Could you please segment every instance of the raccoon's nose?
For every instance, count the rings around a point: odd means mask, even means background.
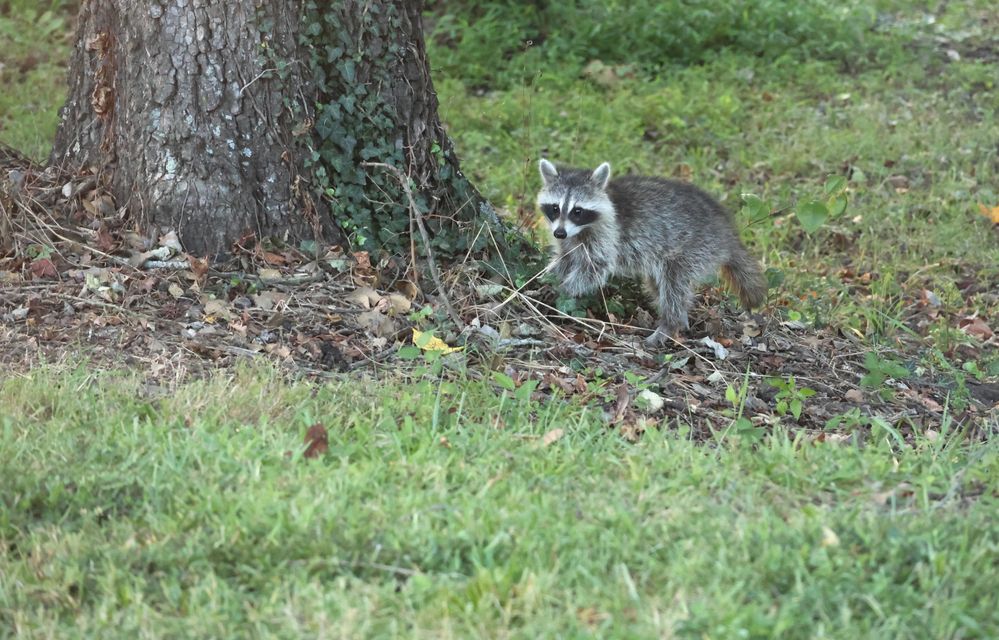
[[[555,238],[560,239],[565,239],[567,236],[567,231],[562,227],[554,229],[553,234]]]

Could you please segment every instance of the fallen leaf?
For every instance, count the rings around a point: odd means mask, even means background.
[[[387,316],[375,310],[359,314],[357,320],[358,324],[376,337],[388,337],[394,335],[397,329],[394,321]]]
[[[832,529],[827,526],[823,526],[822,529],[821,547],[834,547],[839,545],[840,541],[837,534]]]
[[[983,215],[990,219],[993,224],[999,225],[999,206],[994,207],[990,208],[980,203],[979,204],[979,209],[982,214]]]
[[[618,386],[616,393],[616,399],[613,414],[610,420],[610,424],[615,424],[621,420],[625,415],[630,404],[630,396],[627,384],[623,383]]]
[[[193,256],[187,256],[188,263],[195,278],[199,283],[203,283],[209,268],[209,263],[207,258],[196,258]]]
[[[987,341],[993,337],[994,333],[990,327],[981,318],[974,316],[969,316],[959,321],[959,328],[966,333],[983,341]]]
[[[171,296],[176,299],[182,297],[184,294],[184,289],[175,283],[171,283],[168,287],[168,291]]]
[[[221,300],[212,298],[206,301],[204,305],[204,314],[207,316],[216,317],[220,317],[226,320],[231,320],[232,316],[227,303]]]
[[[861,390],[857,389],[849,389],[844,395],[845,399],[851,402],[856,403],[863,403],[865,399],[864,394]]]
[[[182,248],[177,235],[176,231],[170,231],[159,238],[159,245],[170,249],[177,253],[182,253]]]
[[[445,354],[457,351],[461,351],[464,347],[452,347],[448,345],[441,339],[423,332],[414,328],[412,340],[414,345],[425,351],[435,351]]]
[[[560,428],[556,428],[547,432],[543,437],[542,441],[544,446],[549,446],[553,444],[559,440],[564,436],[564,429]]]
[[[263,310],[269,311],[278,307],[287,301],[289,295],[288,293],[272,290],[268,290],[252,295],[253,304]]]
[[[36,278],[55,278],[59,275],[53,262],[47,258],[38,258],[31,262],[29,269]]]
[[[728,350],[721,344],[706,335],[700,341],[700,342],[714,351],[715,357],[719,360],[725,360],[728,356]]]
[[[364,271],[370,271],[371,269],[370,254],[366,251],[362,251],[353,253],[356,263],[357,269]]]
[[[656,413],[663,409],[665,405],[665,399],[660,395],[650,390],[646,389],[639,393],[635,400],[636,406],[648,413]]]
[[[392,293],[387,296],[388,305],[390,314],[399,315],[403,315],[409,313],[412,307],[411,301],[403,295],[396,293]]]
[[[484,298],[498,296],[504,289],[503,285],[496,283],[486,283],[484,284],[476,285],[475,288],[476,293],[479,298]]]
[[[258,271],[258,275],[262,281],[273,281],[280,280],[282,276],[280,272],[276,269],[269,268],[265,268]]]
[[[346,296],[346,300],[351,303],[366,309],[371,309],[377,306],[382,299],[382,296],[370,287],[359,287]]]
[[[305,442],[306,448],[304,454],[304,458],[315,458],[325,454],[328,450],[328,432],[322,424],[317,423],[309,427],[305,436]]]

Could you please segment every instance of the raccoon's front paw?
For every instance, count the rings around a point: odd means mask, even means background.
[[[670,332],[660,327],[655,330],[652,334],[646,337],[643,341],[645,346],[651,348],[657,348],[662,346],[673,339],[673,335],[677,332]]]
[[[643,340],[647,347],[659,347],[671,341],[676,341],[675,336],[682,330],[689,328],[689,322],[685,311],[678,320],[660,320],[659,324],[654,332]]]

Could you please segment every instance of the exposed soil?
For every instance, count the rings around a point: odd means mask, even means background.
[[[443,314],[442,298],[426,295],[407,278],[408,265],[334,250],[316,259],[301,250],[247,239],[236,246],[230,264],[213,265],[183,253],[171,233],[146,238],[135,233],[101,188],[99,176],[62,177],[10,156],[0,171],[0,364],[7,375],[21,375],[42,364],[132,369],[146,378],[150,393],[167,392],[178,384],[251,359],[270,360],[290,376],[321,380],[344,375],[373,377],[400,375],[424,360],[406,359],[401,347],[411,343],[420,312]],[[547,285],[517,290],[484,279],[472,264],[461,264],[445,271],[447,295],[463,326],[440,338],[465,349],[443,358],[446,365],[478,379],[499,371],[517,386],[535,379],[535,395],[575,396],[602,407],[608,423],[632,439],[658,424],[688,423],[698,438],[723,430],[753,438],[778,421],[795,426],[810,437],[844,439],[873,435],[910,439],[915,433],[938,434],[944,429],[963,429],[969,438],[987,438],[999,429],[999,383],[967,384],[967,392],[918,371],[861,385],[871,347],[851,331],[781,320],[772,308],[752,315],[738,311],[718,289],[705,289],[692,316],[693,327],[681,340],[655,352],[644,348],[642,338],[651,319],[641,310],[625,322],[595,311],[590,319],[571,318],[550,308],[554,295]],[[886,361],[915,362],[924,345],[916,334],[878,356]],[[806,389],[797,420],[793,416],[795,391],[777,388],[769,380],[792,378],[797,390]],[[999,340],[984,321],[968,330],[979,331],[983,349],[994,348]],[[640,399],[635,380],[625,383],[626,372],[654,394]]]

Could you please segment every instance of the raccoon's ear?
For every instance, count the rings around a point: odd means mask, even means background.
[[[552,163],[541,157],[539,164],[540,173],[544,183],[547,185],[551,184],[557,180],[558,172],[556,168]]]
[[[609,181],[611,173],[611,167],[609,163],[604,162],[595,169],[592,174],[590,179],[592,183],[601,189],[605,189]]]

